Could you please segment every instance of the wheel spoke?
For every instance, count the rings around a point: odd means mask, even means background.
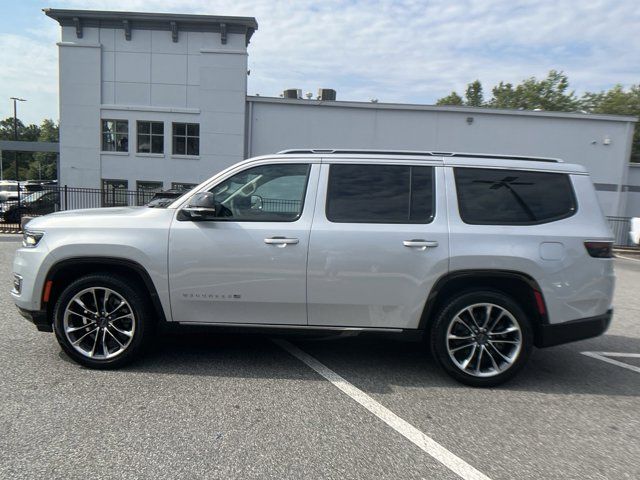
[[[107,348],[106,341],[106,329],[105,327],[102,331],[102,344],[103,354],[106,358],[107,357],[109,353]]]
[[[494,321],[493,321],[489,327],[487,327],[487,330],[491,336],[493,330],[500,320],[505,315],[505,311],[503,310],[501,310],[501,311]]]
[[[133,318],[133,314],[132,313],[128,313],[130,314],[123,315],[109,320],[110,323],[119,320],[126,318]]]
[[[480,372],[481,365],[484,351],[484,347],[485,346],[481,345],[475,370],[476,374],[479,374]]]
[[[99,329],[97,327],[92,330],[86,333],[71,343],[74,345],[79,345],[82,341],[85,338],[89,335]]]
[[[475,354],[477,349],[477,345],[475,345],[474,344],[473,349],[469,357],[464,360],[461,365],[464,371],[472,360]]]
[[[130,338],[132,337],[132,333],[129,331],[127,331],[123,330],[112,324],[109,324],[109,327],[113,328],[115,331]]]
[[[491,341],[490,340],[489,344],[492,348],[503,360],[509,364],[511,364],[513,361],[514,360],[506,356],[495,347]]]
[[[510,326],[512,327],[507,327],[507,328],[501,331],[497,332],[491,332],[490,335],[502,335],[515,332],[519,330],[520,329],[515,326]]]
[[[485,308],[485,319],[483,323],[482,327],[484,330],[487,326],[489,322],[493,306],[493,305],[488,304]]]
[[[476,345],[476,344],[477,343],[473,342],[449,350],[451,351],[449,352],[453,353],[460,350]]]
[[[92,293],[94,301],[95,308],[97,313],[99,314],[100,313],[100,309],[99,309],[97,297],[96,292],[96,288],[92,289]]]
[[[467,330],[473,334],[475,333],[471,327],[458,315],[454,320],[455,321],[458,323],[462,324]]]
[[[99,332],[100,331],[96,332],[93,345],[90,353],[89,354],[90,357],[92,357],[95,355],[96,351],[97,344],[98,342]]]
[[[496,372],[500,372],[500,368],[494,358],[489,349],[484,346],[483,347],[483,348],[486,352]]]
[[[125,348],[125,345],[107,328],[104,330],[119,344],[121,348]]]
[[[121,300],[119,305],[116,308],[109,312],[107,312],[107,315],[111,315],[117,311],[122,307],[126,305],[126,302],[122,300]]]
[[[449,340],[467,340],[475,337],[473,336],[475,335],[464,336],[460,336],[452,334],[449,334],[448,337]]]
[[[473,308],[470,307],[465,310],[469,313],[469,315],[473,323],[478,330],[480,329],[480,327],[473,312]]]
[[[67,332],[65,333],[73,333],[95,325],[95,321],[90,321],[90,323],[85,324],[81,326],[75,327],[67,327],[65,331]]]
[[[73,301],[82,307],[86,313],[87,311],[94,314],[97,314],[97,312],[92,310],[86,306],[86,304],[78,297],[77,297],[73,299]]]
[[[107,302],[110,294],[108,289],[105,288],[104,290],[103,305],[103,312],[107,313]]]
[[[521,342],[517,341],[507,340],[495,340],[493,339],[489,341],[492,343],[497,343],[512,344],[517,345]]]

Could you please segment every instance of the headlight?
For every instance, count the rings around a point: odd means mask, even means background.
[[[37,246],[39,242],[42,238],[45,232],[41,232],[31,231],[25,230],[23,234],[23,247],[28,248],[33,248]]]

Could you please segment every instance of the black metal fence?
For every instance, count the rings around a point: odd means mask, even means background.
[[[19,192],[19,198],[6,201],[0,204],[0,232],[20,232],[22,216],[39,216],[63,210],[125,206],[143,206],[152,199],[156,192],[151,190],[138,190],[134,191],[115,188],[98,189],[61,186],[44,186],[41,190],[34,192]]]
[[[633,247],[637,248],[638,246],[632,243],[630,237],[630,229],[631,225],[630,223],[631,217],[619,217],[611,216],[607,218],[609,225],[614,237],[614,246],[619,247]]]

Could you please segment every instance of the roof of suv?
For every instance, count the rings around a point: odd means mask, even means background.
[[[431,151],[346,149],[290,149],[276,153],[283,158],[287,156],[299,155],[319,157],[377,160],[381,161],[402,158],[414,160],[422,160],[441,163],[448,166],[504,167],[579,173],[587,173],[585,167],[581,165],[564,163],[561,159],[548,157],[509,155],[478,153],[445,152]]]

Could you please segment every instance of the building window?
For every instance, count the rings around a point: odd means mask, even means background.
[[[155,193],[162,191],[163,187],[163,182],[157,181],[136,181],[137,205],[145,205],[154,197]]]
[[[195,156],[199,155],[199,124],[185,123],[173,123],[173,155],[188,155]]]
[[[102,151],[128,152],[128,120],[106,120],[106,119],[102,121]]]
[[[153,153],[160,154],[164,153],[164,122],[142,121],[137,121],[137,153]]]
[[[190,190],[194,188],[194,187],[198,185],[194,183],[176,182],[172,182],[171,185],[171,189],[176,190],[185,191],[185,192]]]
[[[103,179],[102,182],[102,203],[104,207],[125,206],[129,205],[128,198],[128,184],[127,180]]]

